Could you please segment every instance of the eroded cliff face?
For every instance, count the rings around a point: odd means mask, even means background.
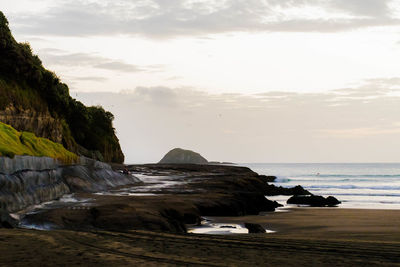
[[[27,170],[34,171],[53,170],[59,168],[59,162],[53,158],[45,157],[23,156],[15,156],[14,158],[4,157],[0,157],[0,174],[10,175],[14,173]]]
[[[136,177],[119,173],[112,170],[108,164],[81,157],[79,164],[65,166],[61,165],[55,160],[50,158],[26,156],[19,156],[12,159],[8,158],[0,157],[0,211],[13,212],[21,210],[29,206],[57,199],[66,194],[77,192],[93,192],[104,191],[113,187],[140,182]]]
[[[19,131],[26,131],[35,133],[35,135],[46,138],[58,143],[63,143],[63,130],[62,125],[60,120],[55,119],[51,116],[49,112],[38,112],[34,110],[30,109],[18,109],[12,106],[7,106],[4,110],[0,110],[0,121],[10,125]]]

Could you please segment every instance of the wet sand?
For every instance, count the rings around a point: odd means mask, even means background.
[[[113,232],[105,231],[88,232],[66,231],[42,231],[15,229],[11,230],[0,229],[0,266],[7,266],[125,266],[129,265],[138,266],[308,266],[400,266],[400,211],[376,210],[325,209],[302,208],[286,213],[272,213],[265,216],[221,217],[213,219],[223,222],[250,222],[259,223],[278,232],[273,234],[248,234],[220,236],[191,234],[175,234],[144,231]]]
[[[395,242],[400,243],[400,210],[345,209],[339,208],[294,208],[286,212],[263,213],[266,215],[260,216],[222,217],[212,217],[213,222],[226,223],[230,222],[237,223],[242,223],[247,222],[261,224],[265,229],[277,231],[270,236],[279,237],[317,239],[334,240],[353,240],[377,242]]]

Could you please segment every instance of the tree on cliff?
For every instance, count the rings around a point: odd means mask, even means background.
[[[0,11],[0,25],[4,25],[8,26],[8,21],[4,14]]]

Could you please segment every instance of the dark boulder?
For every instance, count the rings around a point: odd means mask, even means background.
[[[292,190],[294,196],[295,195],[303,195],[310,194],[310,192],[304,189],[302,186],[298,185],[292,188],[288,188]]]
[[[280,204],[276,201],[272,201],[268,199],[267,198],[264,205],[264,209],[261,209],[261,211],[275,211],[276,208],[281,207],[284,205]]]
[[[331,196],[327,198],[322,197],[324,196],[308,195],[295,195],[293,196],[287,200],[287,204],[310,205],[309,206],[315,207],[336,206],[342,202],[339,201],[335,198]]]
[[[266,233],[266,231],[261,225],[257,224],[249,223],[245,223],[244,225],[249,231],[249,233]]]
[[[314,196],[316,195],[309,196],[299,195],[295,195],[288,199],[287,202],[289,204],[293,204],[308,205],[316,207],[320,207],[325,206],[326,199],[324,197],[320,196]]]
[[[5,228],[9,229],[16,228],[18,225],[18,221],[11,217],[8,213],[4,212],[1,212],[0,215],[0,228]]]
[[[336,206],[342,203],[339,200],[332,196],[328,196],[326,199],[326,202],[327,206]]]
[[[299,185],[296,186],[291,188],[287,188],[280,186],[279,187],[272,184],[267,184],[265,190],[265,194],[269,196],[280,195],[312,195],[312,194],[301,186]]]

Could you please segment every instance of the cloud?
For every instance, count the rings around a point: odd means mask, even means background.
[[[140,35],[155,38],[166,38],[182,36],[201,36],[213,34],[233,32],[272,31],[309,32],[335,32],[375,26],[398,25],[400,20],[393,16],[389,4],[393,1],[385,0],[259,0],[192,1],[186,0],[173,0],[169,1],[157,0],[127,1],[129,0],[117,1],[105,0],[96,2],[79,0],[80,1],[57,1],[43,13],[27,14],[16,16],[12,18],[18,31],[26,34],[39,35],[84,36],[121,34]]]
[[[124,72],[136,72],[141,71],[143,70],[134,65],[116,61],[110,61],[112,62],[101,63],[93,66],[96,68],[104,69],[108,70],[112,70]]]
[[[157,87],[138,87],[132,91],[125,91],[125,94],[129,96],[130,94],[136,98],[140,99],[141,102],[146,102],[154,105],[173,106],[177,105],[177,99],[178,89],[173,90],[173,89],[166,87],[161,86]]]
[[[47,48],[39,51],[39,54],[43,61],[51,65],[70,66],[74,67],[81,66],[87,67],[88,66],[95,68],[113,71],[132,73],[139,72],[152,72],[161,71],[166,67],[163,65],[146,65],[140,66],[113,59],[103,57],[96,54],[84,53],[69,53],[65,51],[59,49]]]
[[[394,134],[398,135],[399,133],[400,135],[400,128],[396,127],[393,127],[388,129],[374,128],[361,128],[339,129],[327,129],[321,130],[319,131],[321,135],[329,135],[333,137],[350,138],[354,138],[356,139],[361,137],[370,136]]]
[[[387,96],[391,94],[396,93],[400,91],[400,79],[397,77],[390,78],[367,79],[364,84],[359,87],[353,88],[345,88],[332,90],[333,93],[336,93],[336,99],[342,100],[347,98],[358,99],[362,99],[364,100],[383,96]]]
[[[266,31],[289,32],[309,32],[330,33],[353,30],[362,28],[384,26],[391,26],[400,24],[400,20],[396,19],[388,18],[364,18],[362,19],[343,19],[339,20],[317,19],[297,19],[278,22],[269,24],[267,29],[265,29]]]
[[[329,4],[333,7],[343,11],[348,12],[355,15],[362,15],[372,17],[386,17],[391,14],[391,10],[389,6],[390,1],[384,0],[377,1],[375,0],[335,0],[333,1],[329,1]]]
[[[96,76],[83,76],[79,77],[68,77],[68,80],[79,81],[86,81],[103,82],[108,80],[108,79],[104,77]]]
[[[238,162],[307,162],[324,161],[328,162],[359,161],[393,161],[398,157],[400,114],[400,96],[391,96],[392,89],[400,85],[400,78],[369,79],[362,86],[351,88],[334,90],[324,93],[269,92],[253,95],[231,94],[213,94],[191,88],[171,88],[163,86],[153,87],[139,87],[119,93],[79,93],[78,98],[88,104],[100,104],[115,113],[115,126],[129,162],[155,162],[172,147],[183,147],[199,151],[211,160],[224,160]],[[381,84],[386,84],[388,90],[384,91]]]

